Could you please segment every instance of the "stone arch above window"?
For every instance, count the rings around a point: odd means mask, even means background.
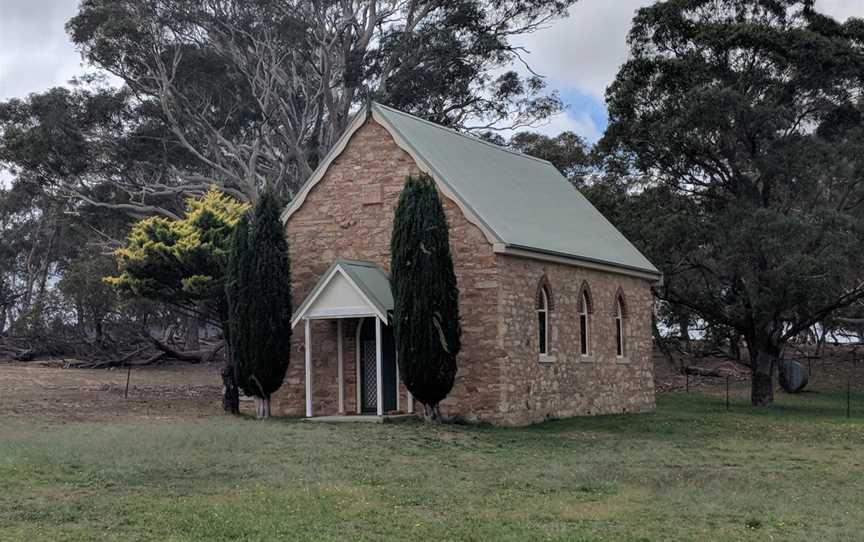
[[[612,311],[613,315],[618,315],[619,305],[620,307],[620,316],[626,319],[628,316],[628,308],[623,289],[619,287],[615,295],[613,303]]]
[[[554,310],[554,300],[551,292],[551,288],[548,279],[545,274],[540,279],[537,286],[535,297],[535,306],[539,311],[542,307],[550,311]],[[545,295],[545,308],[544,305],[544,293]]]
[[[578,306],[581,311],[582,300],[584,299],[587,306],[587,312],[589,315],[594,313],[594,306],[593,297],[591,293],[589,285],[587,281],[583,281],[578,293],[577,300]]]

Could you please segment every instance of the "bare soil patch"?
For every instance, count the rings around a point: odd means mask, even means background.
[[[128,396],[124,397],[127,373],[123,368],[108,370],[68,369],[31,363],[0,363],[0,416],[62,422],[71,421],[112,419],[122,417],[153,418],[185,418],[207,416],[221,413],[221,381],[219,364],[190,365],[176,364],[132,368]]]

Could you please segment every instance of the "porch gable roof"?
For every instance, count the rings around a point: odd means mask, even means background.
[[[292,317],[292,329],[303,319],[326,319],[374,316],[387,323],[389,312],[393,310],[394,304],[389,278],[380,267],[371,262],[338,258],[319,280]]]

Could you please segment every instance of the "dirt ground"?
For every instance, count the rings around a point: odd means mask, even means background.
[[[219,364],[194,365],[180,364],[136,368],[132,369],[127,399],[124,395],[127,375],[126,369],[103,370],[67,369],[31,363],[0,363],[0,417],[12,417],[64,422],[129,417],[150,419],[206,416],[221,413],[221,381]]]
[[[131,373],[128,397],[124,397],[127,373],[125,369],[67,369],[41,362],[13,363],[0,361],[0,419],[9,417],[57,422],[110,419],[125,417],[148,419],[194,418],[221,414],[221,364],[190,365],[181,363],[134,368]],[[731,394],[746,396],[749,392],[749,371],[746,366],[718,357],[694,358],[677,356],[674,363],[658,351],[654,352],[656,392],[663,393],[689,390],[704,393],[725,393],[725,374],[730,374]],[[864,347],[828,346],[821,359],[809,359],[805,352],[793,357],[810,366],[812,372],[808,391],[844,391],[848,379],[854,390],[864,389]],[[724,377],[683,376],[680,370],[682,363],[720,370]],[[244,402],[240,408],[247,413],[254,409],[250,403]]]

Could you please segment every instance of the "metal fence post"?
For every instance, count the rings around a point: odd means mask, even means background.
[[[128,398],[129,385],[131,374],[131,365],[127,365],[127,377],[124,395],[124,398]]]

